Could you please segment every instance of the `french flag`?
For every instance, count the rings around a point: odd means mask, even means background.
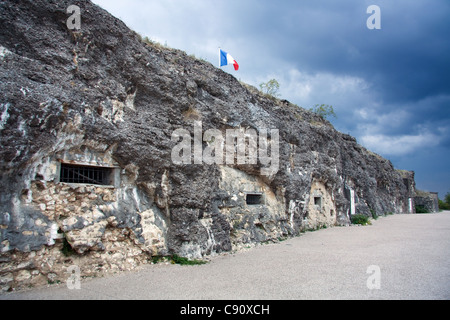
[[[239,66],[235,59],[229,54],[221,49],[220,50],[220,66],[233,65],[235,70],[237,71],[239,70]]]

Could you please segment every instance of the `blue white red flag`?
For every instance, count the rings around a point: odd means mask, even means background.
[[[220,50],[220,66],[233,65],[236,71],[240,70],[239,69],[239,66],[235,59],[229,54],[221,49]]]

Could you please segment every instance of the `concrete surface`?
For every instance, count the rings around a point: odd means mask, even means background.
[[[3,300],[24,299],[133,299],[172,300],[258,300],[339,299],[450,299],[450,211],[437,214],[399,215],[379,218],[372,226],[338,227],[304,234],[299,237],[276,244],[267,245],[237,253],[214,257],[209,264],[196,266],[163,265],[148,265],[135,272],[81,281],[81,290],[69,290],[66,284],[23,292],[0,295]]]

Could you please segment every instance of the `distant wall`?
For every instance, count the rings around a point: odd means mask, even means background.
[[[434,213],[439,212],[439,199],[438,194],[437,192],[433,192],[419,191],[418,189],[415,199],[414,199],[416,207],[422,207],[427,211],[431,213]]]

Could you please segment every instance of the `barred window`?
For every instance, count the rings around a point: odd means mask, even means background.
[[[246,201],[247,205],[259,205],[263,204],[263,195],[261,194],[247,194],[246,197]]]
[[[111,185],[112,170],[111,168],[88,166],[74,165],[70,164],[66,164],[62,163],[61,166],[60,178],[60,182],[66,183],[83,184],[106,185]]]

